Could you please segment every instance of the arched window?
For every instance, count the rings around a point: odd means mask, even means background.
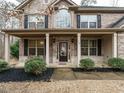
[[[60,10],[59,10],[55,16],[54,21],[55,19],[55,27],[58,28],[70,28],[71,26],[71,16],[67,9],[62,9]]]

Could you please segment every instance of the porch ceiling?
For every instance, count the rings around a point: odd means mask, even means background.
[[[84,34],[111,34],[115,32],[124,32],[124,29],[109,28],[104,28],[106,29],[97,28],[99,29],[36,29],[38,30],[34,29],[3,29],[2,31],[6,33],[7,34],[15,36],[22,38],[23,37],[38,37],[43,36],[47,33],[52,34],[75,34],[79,33]]]

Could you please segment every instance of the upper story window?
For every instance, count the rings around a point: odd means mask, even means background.
[[[81,15],[80,18],[80,28],[97,28],[97,15]]]
[[[45,28],[45,16],[37,15],[29,15],[28,18],[28,28],[33,29],[40,29]]]
[[[56,28],[70,28],[71,26],[71,16],[68,10],[66,9],[60,9],[57,13],[54,18],[55,22],[56,23],[54,23]]]

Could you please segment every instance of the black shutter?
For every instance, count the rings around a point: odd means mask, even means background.
[[[80,15],[77,15],[77,28],[80,28]]]
[[[45,15],[45,28],[48,28],[48,15]]]
[[[98,56],[101,56],[102,46],[102,40],[100,39],[98,39]]]
[[[24,27],[25,29],[28,28],[28,15],[24,15]]]
[[[101,28],[101,15],[97,15],[97,24],[98,28]]]
[[[28,40],[26,39],[24,39],[24,56],[28,56]]]

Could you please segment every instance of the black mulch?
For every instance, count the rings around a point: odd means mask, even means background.
[[[75,72],[124,72],[124,70],[119,69],[115,68],[97,68],[86,70],[87,69],[76,68],[71,69]]]
[[[50,79],[53,73],[54,69],[50,68],[47,69],[47,71],[43,72],[41,75],[37,76],[25,73],[23,68],[18,69],[12,68],[10,70],[2,72],[1,74],[0,72],[0,83],[3,82],[11,82],[9,81],[13,82],[17,82],[30,81],[41,81],[50,82]]]

